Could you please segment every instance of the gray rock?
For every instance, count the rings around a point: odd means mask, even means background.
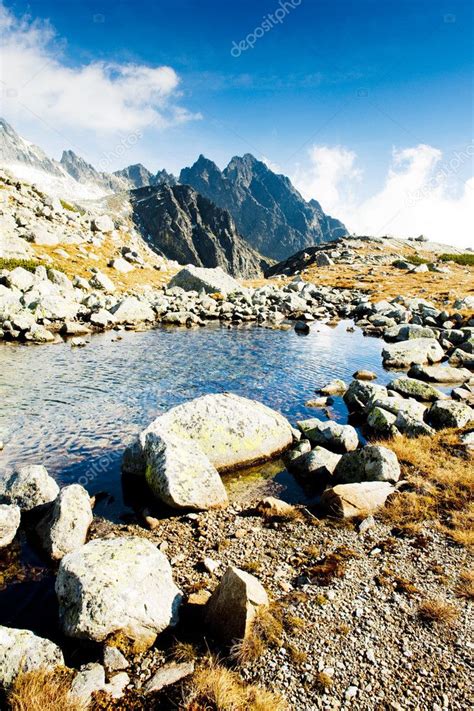
[[[0,483],[0,501],[16,505],[23,511],[29,511],[38,506],[54,501],[59,493],[59,488],[56,482],[48,473],[45,467],[41,465],[30,465],[21,468],[13,473]]]
[[[94,231],[104,233],[106,234],[111,232],[115,229],[113,220],[107,215],[102,215],[93,219],[91,223],[91,229]]]
[[[318,390],[323,395],[333,395],[340,394],[340,395],[344,394],[347,389],[347,386],[345,382],[339,379],[335,379]]]
[[[443,400],[434,402],[427,415],[428,422],[436,429],[441,429],[453,427],[461,428],[474,419],[474,409],[468,405],[461,402],[456,402],[452,400]]]
[[[436,363],[444,357],[444,351],[435,339],[422,337],[391,344],[384,347],[382,351],[382,358],[385,366],[389,367],[400,368],[408,367],[414,364]]]
[[[352,451],[358,447],[359,441],[356,430],[351,425],[344,425],[331,421],[324,422],[315,418],[297,422],[298,426],[312,444],[326,447],[336,452],[342,453]]]
[[[158,669],[148,682],[144,685],[144,693],[155,693],[168,686],[172,685],[185,678],[193,674],[195,666],[193,661],[189,662],[177,663],[169,663]]]
[[[95,692],[106,691],[105,669],[100,663],[91,663],[82,666],[76,675],[71,685],[70,694],[71,699],[78,700],[87,708],[92,700],[92,696]]]
[[[140,300],[133,296],[129,296],[120,301],[117,305],[111,308],[111,312],[114,316],[116,323],[135,323],[147,321],[150,322],[154,321],[156,317],[154,312],[150,305]]]
[[[119,649],[113,646],[105,646],[103,655],[104,665],[108,672],[112,672],[119,671],[123,670],[129,667],[129,663],[125,657]]]
[[[388,388],[397,392],[406,397],[412,397],[418,400],[425,401],[434,401],[440,399],[445,399],[448,397],[443,392],[423,381],[407,377],[399,377],[392,381],[388,386]]]
[[[86,540],[88,530],[93,518],[89,494],[80,484],[73,484],[63,488],[47,513],[38,524],[36,530],[44,549],[53,560],[59,560],[65,555],[83,546]]]
[[[373,512],[384,505],[389,495],[396,490],[389,482],[370,481],[361,483],[343,484],[325,490],[321,498],[321,503],[331,515],[344,518],[351,518]]]
[[[426,409],[425,405],[411,398],[405,399],[402,397],[395,394],[392,396],[388,396],[384,398],[375,398],[372,406],[381,408],[396,415],[400,412],[404,412],[409,414],[416,419],[423,419]]]
[[[156,429],[182,439],[188,439],[197,444],[219,472],[245,466],[255,462],[268,460],[287,449],[293,442],[292,427],[283,416],[258,402],[227,393],[206,395],[173,408],[156,419],[147,429],[143,431],[135,444],[127,450],[124,456],[124,470],[131,473],[143,474],[145,470],[143,451],[146,435]]]
[[[9,287],[13,287],[17,289],[22,292],[28,291],[32,287],[35,282],[35,278],[33,274],[29,271],[21,267],[17,267],[8,274],[7,279],[7,283]]]
[[[391,450],[385,447],[376,445],[367,445],[359,450],[354,452],[350,452],[342,456],[334,471],[334,481],[345,484],[370,481],[382,481],[397,482],[400,476],[400,466],[396,454]]]
[[[436,332],[430,328],[415,324],[401,324],[385,331],[384,336],[388,340],[403,341],[421,338],[429,338],[431,339],[436,338]]]
[[[136,649],[146,649],[155,641],[157,634],[176,623],[178,610],[182,597],[172,578],[171,568],[165,556],[148,541],[138,538],[128,537],[109,540],[93,540],[78,550],[65,556],[61,561],[56,582],[56,591],[59,603],[60,619],[64,633],[68,636],[101,642],[114,633],[121,633],[133,642]]]
[[[424,422],[424,420],[413,416],[408,411],[398,411],[395,421],[395,428],[401,433],[409,437],[427,436],[431,436],[435,433],[434,429]]]
[[[206,616],[206,625],[212,634],[225,643],[231,643],[235,640],[244,639],[250,632],[252,622],[259,607],[269,605],[269,600],[266,591],[258,580],[254,576],[235,567],[229,567],[224,574],[217,588],[212,595],[207,605]]]
[[[103,272],[97,271],[93,275],[89,281],[89,285],[94,288],[105,291],[111,293],[115,291],[115,285],[111,279],[105,274]]]
[[[211,269],[196,267],[192,265],[188,265],[179,271],[170,281],[169,287],[179,287],[187,291],[195,291],[199,292],[203,290],[207,293],[220,293],[226,295],[230,294],[234,292],[242,291],[242,287],[239,282],[227,274],[219,267]]]
[[[173,508],[202,510],[225,506],[228,502],[226,490],[217,471],[199,446],[195,442],[170,435],[165,431],[161,432],[158,426],[146,435],[144,451],[146,466],[145,478],[150,489],[157,498]]]
[[[21,512],[19,507],[15,505],[6,505],[0,504],[0,549],[9,545],[14,539],[20,525],[21,516]]]
[[[373,400],[377,397],[387,397],[387,389],[383,386],[368,382],[357,380],[353,380],[344,395],[344,400],[350,412],[366,412],[370,410]]]
[[[311,452],[311,443],[306,439],[302,439],[294,448],[285,453],[284,460],[290,467],[292,462],[298,459],[303,455]],[[301,435],[299,431],[297,432]]]
[[[60,648],[49,640],[39,637],[27,630],[0,626],[0,686],[6,689],[10,687],[19,673],[27,672],[39,669],[51,669],[64,665],[64,659]]]
[[[121,273],[128,273],[134,270],[134,266],[128,261],[121,257],[119,257],[112,260],[109,264],[110,267]]]
[[[326,480],[330,479],[341,457],[341,455],[332,452],[320,446],[316,446],[313,450],[295,459],[289,466],[290,469],[302,477],[311,481],[320,480],[322,484]]]
[[[469,381],[471,377],[471,372],[465,368],[458,368],[443,364],[444,365],[433,365],[429,366],[425,365],[415,365],[408,371],[408,376],[414,378],[418,378],[425,381],[443,383],[461,383]]]
[[[56,340],[54,335],[47,329],[43,326],[35,323],[25,335],[25,339],[33,343],[42,344],[53,342]]]
[[[389,434],[393,429],[396,419],[396,415],[381,407],[375,406],[370,410],[367,420],[368,425],[375,431],[384,434]]]

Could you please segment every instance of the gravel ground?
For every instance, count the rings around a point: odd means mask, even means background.
[[[428,525],[414,538],[395,537],[389,527],[379,522],[363,533],[358,532],[358,525],[316,521],[309,516],[290,522],[265,522],[251,507],[262,492],[262,484],[251,490],[247,506],[240,499],[227,510],[180,516],[161,520],[153,532],[136,525],[115,525],[98,519],[93,525],[92,538],[129,534],[145,536],[158,544],[171,561],[176,583],[188,594],[199,589],[213,590],[226,567],[231,564],[248,570],[258,577],[273,599],[286,614],[299,618],[298,627],[285,631],[281,646],[268,649],[259,659],[241,667],[240,672],[244,680],[260,683],[283,694],[292,709],[337,709],[350,707],[360,709],[466,709],[472,707],[471,670],[473,643],[470,603],[456,596],[455,591],[460,571],[468,566],[468,553]],[[345,564],[345,574],[323,586],[309,576],[307,568],[341,546],[351,549],[353,556]],[[421,622],[417,614],[419,603],[427,598],[447,601],[455,607],[458,619],[447,624]],[[135,682],[144,681],[164,660],[164,651],[155,648],[135,662]],[[214,575],[209,574],[202,563],[206,556],[222,563]],[[204,629],[192,629],[193,638],[202,640]],[[318,675],[322,672],[330,686],[322,687]],[[176,631],[178,638],[190,629]],[[408,581],[415,587],[406,592]]]

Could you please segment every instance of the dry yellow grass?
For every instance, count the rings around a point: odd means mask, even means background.
[[[208,663],[198,669],[193,675],[188,692],[188,699],[183,706],[184,711],[287,711],[288,705],[281,696],[256,685],[246,685],[241,679],[237,673],[224,667],[212,659]]]
[[[429,520],[435,521],[450,538],[461,545],[470,546],[474,544],[474,512],[472,463],[458,447],[459,430],[444,430],[432,436],[425,436],[413,439],[403,436],[390,440],[378,442],[390,448],[396,453],[402,467],[402,477],[411,483],[412,490],[403,492],[391,498],[380,512],[381,519],[401,527]]]
[[[38,670],[20,674],[16,679],[8,695],[8,703],[11,711],[84,711],[83,705],[68,697],[71,684],[71,673],[67,670]]]
[[[268,607],[262,606],[258,609],[252,622],[250,631],[245,638],[236,642],[231,649],[231,657],[237,664],[242,665],[252,662],[259,658],[269,648],[281,646],[282,642],[284,629],[282,608],[278,604],[274,603]]]
[[[444,625],[449,625],[456,621],[459,613],[453,605],[443,600],[434,598],[432,599],[427,599],[421,603],[418,609],[418,617],[424,622],[431,625],[435,624]]]
[[[460,572],[459,577],[457,584],[455,588],[455,594],[459,597],[468,600],[474,600],[474,569],[467,569]]]

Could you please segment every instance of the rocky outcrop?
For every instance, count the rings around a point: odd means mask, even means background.
[[[250,633],[252,622],[259,607],[269,605],[268,595],[259,581],[253,576],[235,567],[229,567],[224,574],[217,588],[211,597],[207,605],[206,616],[206,624],[211,634],[226,644],[230,644],[235,640],[243,639]]]
[[[59,493],[59,488],[56,482],[48,473],[45,467],[41,465],[31,465],[20,468],[7,477],[4,481],[0,482],[0,502],[17,505],[22,511],[30,511],[37,507],[51,502],[55,500]]]
[[[154,641],[158,633],[176,623],[182,594],[173,582],[171,568],[165,556],[153,545],[144,539],[130,537],[107,540],[95,540],[63,558],[60,565],[56,582],[56,588],[63,631],[68,636],[101,642],[114,633],[120,633],[130,640],[137,649],[147,649]]]
[[[348,233],[343,224],[325,214],[317,201],[306,202],[287,177],[276,174],[250,154],[240,157],[234,157],[222,173],[216,164],[201,155],[191,168],[182,169],[179,182],[189,185],[220,207],[230,212],[240,232],[250,245],[266,256],[281,260],[309,245],[334,239]]]
[[[14,681],[18,674],[39,669],[51,669],[64,665],[63,655],[59,647],[49,640],[37,636],[30,631],[0,626],[0,686],[7,690]]]
[[[199,267],[220,267],[231,275],[248,278],[262,275],[264,267],[269,266],[263,259],[238,233],[232,218],[226,210],[220,208],[188,186],[184,185],[171,186],[165,185],[159,187],[150,187],[132,191],[130,197],[135,224],[152,248],[159,253],[182,264],[192,264]]]
[[[184,440],[189,440],[199,447],[216,469],[221,472],[243,467],[258,462],[268,460],[287,449],[293,441],[293,432],[289,423],[283,416],[258,402],[229,393],[206,395],[177,406],[160,416],[140,434],[138,440],[125,452],[123,465],[126,472],[144,474],[146,466],[144,451],[147,434],[155,431]]]

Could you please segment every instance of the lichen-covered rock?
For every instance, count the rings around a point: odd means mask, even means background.
[[[347,390],[344,394],[344,400],[350,412],[367,412],[371,407],[373,400],[377,397],[387,397],[387,389],[383,386],[373,383],[358,380],[354,380],[349,386]]]
[[[38,506],[54,501],[59,493],[59,488],[56,482],[48,473],[45,467],[41,465],[30,465],[21,468],[13,473],[0,483],[0,502],[14,504],[18,506],[22,511],[29,511]]]
[[[60,648],[50,640],[39,637],[28,630],[0,626],[0,687],[9,688],[19,673],[27,672],[39,669],[51,669],[64,664],[64,659]]]
[[[114,633],[121,633],[132,642],[136,649],[145,649],[152,645],[159,633],[177,622],[178,609],[182,598],[181,592],[173,582],[171,568],[167,559],[151,542],[140,538],[127,537],[108,540],[93,540],[78,550],[65,556],[61,561],[56,582],[56,591],[59,603],[60,620],[64,633],[68,636],[101,642]]]
[[[92,522],[93,517],[89,494],[80,484],[73,484],[63,488],[49,510],[37,525],[36,530],[44,549],[53,560],[59,560],[65,555],[81,547],[85,543],[89,527]]]
[[[393,429],[396,419],[396,415],[381,407],[375,406],[370,410],[367,420],[367,424],[375,431],[381,433],[390,433]]]
[[[405,412],[418,419],[423,419],[426,409],[425,405],[412,398],[407,399],[397,396],[388,396],[384,398],[375,398],[372,406],[381,408],[396,415],[400,412]]]
[[[312,444],[326,447],[335,452],[342,453],[352,451],[356,449],[359,443],[357,432],[351,425],[344,425],[331,421],[324,422],[315,418],[311,418],[297,423],[299,427],[305,436],[309,439]]]
[[[389,367],[400,368],[408,367],[414,364],[436,363],[444,357],[444,352],[437,340],[430,338],[422,337],[395,343],[385,346],[382,351],[382,358],[385,366]]]
[[[10,545],[14,538],[20,525],[21,516],[21,512],[19,507],[15,505],[0,505],[0,549]]]
[[[404,411],[397,412],[397,415],[395,421],[395,426],[398,431],[399,432],[411,438],[413,437],[426,436],[431,436],[435,433],[434,429],[427,424],[423,419],[420,419],[413,416],[408,412]]]
[[[342,484],[325,490],[321,498],[321,502],[324,507],[331,515],[346,518],[351,518],[372,512],[384,505],[389,495],[396,490],[389,482],[370,481],[361,483]]]
[[[388,386],[388,388],[401,394],[406,397],[412,397],[418,400],[425,401],[433,401],[441,399],[446,399],[448,396],[438,389],[424,381],[408,377],[400,377],[393,380]]]
[[[368,445],[357,451],[348,453],[342,456],[334,471],[334,480],[340,483],[346,484],[359,482],[374,481],[382,481],[397,482],[400,476],[400,466],[396,454],[391,450],[385,447],[376,445]]]
[[[259,402],[228,393],[207,395],[176,406],[159,417],[141,433],[138,439],[125,453],[123,465],[124,471],[137,474],[145,474],[145,460],[143,450],[147,434],[156,430],[184,440],[189,439],[199,447],[219,472],[230,470],[257,462],[267,460],[287,449],[293,443],[293,435],[290,423],[282,416]]]
[[[212,635],[229,644],[235,640],[244,639],[250,632],[252,622],[259,607],[268,606],[269,600],[265,590],[257,578],[235,567],[229,567],[224,574],[217,588],[211,597],[207,605],[206,616],[206,624]]]
[[[228,500],[226,491],[218,472],[197,444],[191,440],[184,440],[165,433],[161,433],[157,427],[154,432],[149,432],[146,437],[144,452],[146,463],[145,478],[150,489],[157,498],[173,508],[177,508],[201,510],[225,506]]]
[[[176,274],[171,280],[169,284],[170,288],[177,286],[187,291],[195,291],[199,292],[203,290],[208,293],[220,293],[226,295],[243,289],[239,282],[225,272],[221,267],[207,268],[197,267],[193,265],[187,265]]]
[[[459,428],[464,426],[474,419],[474,409],[464,403],[451,400],[443,400],[434,402],[427,415],[428,422],[436,429],[441,429],[453,427]]]

